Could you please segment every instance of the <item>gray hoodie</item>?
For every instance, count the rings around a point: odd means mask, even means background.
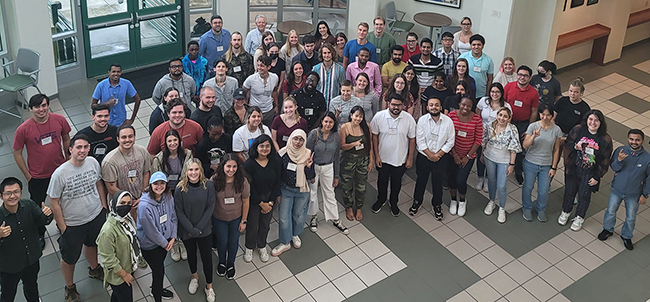
[[[160,202],[153,199],[150,194],[145,192],[140,199],[140,203],[137,209],[138,218],[137,221],[137,236],[140,241],[141,248],[144,250],[151,250],[157,247],[161,247],[165,248],[169,240],[177,237],[177,218],[174,206],[174,200],[171,194],[163,194]]]
[[[192,101],[192,96],[197,95],[197,89],[193,78],[185,73],[182,73],[181,79],[177,81],[172,79],[169,74],[164,75],[156,84],[153,91],[152,97],[156,104],[160,104],[162,101],[164,92],[169,88],[172,87],[176,88],[179,92],[180,98],[191,108],[196,108]]]

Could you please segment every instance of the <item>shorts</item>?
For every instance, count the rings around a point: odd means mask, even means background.
[[[106,219],[106,210],[102,209],[101,213],[91,221],[85,224],[77,226],[68,226],[58,239],[62,260],[70,265],[74,265],[79,260],[82,250],[82,246],[93,247],[97,247],[96,240]]]

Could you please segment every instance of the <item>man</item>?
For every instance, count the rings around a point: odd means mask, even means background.
[[[191,115],[190,119],[198,123],[202,127],[204,134],[207,133],[207,122],[210,117],[215,116],[220,120],[224,119],[223,118],[222,111],[218,106],[214,106],[216,97],[215,96],[215,91],[211,86],[206,86],[201,89],[200,96],[200,103],[198,108]]]
[[[313,69],[320,77],[321,81],[319,81],[317,89],[324,95],[325,99],[328,103],[334,98],[339,95],[339,88],[342,82],[345,81],[345,71],[341,65],[337,63],[337,52],[333,45],[328,43],[323,45],[319,50],[319,58],[322,62],[313,67]]]
[[[350,80],[344,80],[340,87],[341,94],[331,100],[328,107],[330,112],[334,113],[338,121],[338,128],[345,123],[350,121],[349,117],[351,110],[354,106],[361,106],[361,101],[357,96],[352,95],[352,90],[353,86]]]
[[[361,22],[357,28],[357,39],[354,39],[347,42],[344,48],[343,54],[344,56],[343,62],[343,66],[346,70],[349,64],[356,61],[356,56],[359,52],[362,47],[365,47],[370,53],[370,60],[375,63],[377,62],[376,49],[373,44],[368,42],[366,38],[368,33],[369,26],[366,22]]]
[[[388,87],[393,77],[398,73],[402,73],[407,64],[401,60],[403,55],[404,50],[403,46],[395,45],[390,49],[391,55],[391,59],[382,66],[381,71],[382,84],[384,87]]]
[[[532,71],[528,66],[522,65],[517,70],[517,81],[509,83],[504,87],[504,99],[511,105],[512,111],[512,123],[517,127],[518,133],[522,134],[519,143],[523,142],[523,138],[529,124],[536,121],[538,115],[537,110],[539,99],[536,89],[529,84]],[[516,179],[519,184],[523,184],[523,165],[524,153],[517,153],[515,164],[515,173]]]
[[[408,64],[413,66],[417,77],[418,83],[422,92],[426,87],[430,86],[433,81],[433,75],[438,71],[443,71],[443,65],[441,60],[432,54],[433,42],[428,38],[423,38],[420,44],[421,53],[413,55],[409,60]]]
[[[311,71],[307,73],[304,87],[293,92],[291,95],[296,99],[298,107],[297,109],[301,117],[306,118],[309,130],[313,129],[319,126],[319,122],[327,112],[327,104],[322,93],[316,89],[317,86],[320,79],[318,73]]]
[[[263,115],[262,119],[264,124],[270,127],[276,114],[278,114],[278,107],[277,94],[279,82],[278,76],[274,73],[270,73],[272,59],[269,56],[263,55],[257,59],[257,72],[246,79],[242,86],[248,95],[250,106],[258,106],[262,111]]]
[[[198,91],[203,85],[203,84],[210,76],[207,59],[199,55],[199,43],[195,41],[190,41],[187,45],[187,52],[188,52],[182,60],[183,66],[183,72],[193,78]]]
[[[602,241],[613,235],[615,225],[617,221],[616,214],[622,201],[626,202],[625,203],[626,218],[621,231],[621,237],[625,247],[629,250],[633,250],[632,238],[639,204],[645,204],[647,199],[650,194],[650,154],[643,149],[644,133],[638,129],[631,129],[628,133],[628,146],[620,146],[613,152],[610,166],[615,173],[612,182],[608,205],[603,221],[603,231],[598,235],[598,239]]]
[[[216,15],[211,17],[210,21],[211,29],[202,35],[199,40],[199,54],[207,60],[208,66],[213,66],[215,61],[221,58],[226,51],[231,38],[231,34],[228,30],[223,28],[223,21],[221,15]],[[212,71],[210,76],[213,76]]]
[[[25,300],[29,302],[40,302],[37,281],[40,268],[39,259],[42,255],[39,240],[38,227],[50,224],[53,218],[51,209],[43,205],[37,207],[34,202],[28,199],[21,199],[23,186],[22,182],[14,177],[7,177],[0,184],[0,192],[3,202],[0,206],[0,251],[1,301],[14,301],[17,291],[18,283],[22,281]]]
[[[358,53],[358,60],[352,63],[347,67],[346,72],[346,79],[350,80],[351,82],[355,83],[357,75],[362,72],[367,74],[370,82],[368,84],[373,91],[379,96],[381,96],[382,86],[381,72],[378,65],[373,62],[368,62],[371,55],[369,48],[362,47]]]
[[[94,157],[100,165],[107,154],[118,146],[117,139],[117,127],[113,125],[108,124],[109,114],[109,106],[106,104],[98,104],[91,107],[92,112],[91,117],[94,123],[78,132],[87,136],[90,140],[90,148],[88,156]]]
[[[232,34],[228,51],[220,58],[224,59],[228,63],[228,68],[227,75],[236,78],[240,87],[247,77],[251,75],[255,72],[253,61],[253,56],[247,52],[242,47],[242,34],[236,31],[232,33]]]
[[[319,64],[319,56],[314,52],[316,39],[313,35],[306,35],[303,39],[304,46],[303,51],[298,54],[294,58],[293,56],[292,62],[300,62],[303,67],[303,70],[307,71],[311,71],[315,65]]]
[[[391,34],[384,31],[385,27],[386,20],[380,16],[376,16],[373,21],[374,31],[368,36],[367,40],[376,47],[376,51],[377,59],[376,63],[380,66],[382,66],[387,62],[391,60],[391,48],[397,44],[394,38]]]
[[[181,137],[182,147],[194,151],[195,147],[201,139],[203,135],[203,128],[196,122],[186,118],[184,108],[186,105],[179,99],[172,99],[167,104],[165,109],[169,117],[169,121],[160,124],[152,133],[146,150],[153,156],[154,156],[161,151],[165,143],[165,133],[171,129],[175,129]]]
[[[390,206],[391,214],[396,218],[400,213],[398,206],[398,195],[401,190],[402,183],[402,178],[406,170],[411,168],[413,164],[413,156],[416,144],[416,123],[412,116],[403,110],[404,102],[403,98],[397,94],[391,94],[388,99],[390,100],[388,108],[377,113],[373,118],[370,125],[372,132],[372,142],[378,174],[377,186],[378,190],[378,194],[377,201],[373,204],[372,209],[373,213],[378,213],[387,201],[388,183],[390,179]]]
[[[27,105],[33,116],[21,124],[14,133],[13,156],[15,161],[28,183],[28,190],[30,194],[30,198],[39,208],[45,202],[50,178],[55,169],[66,161],[68,157],[63,150],[67,150],[70,145],[70,138],[69,133],[71,129],[65,118],[61,115],[49,112],[49,98],[43,94],[38,94],[31,97]],[[46,230],[43,226],[38,228],[40,239],[41,248],[45,247],[44,235]],[[25,148],[27,152],[27,164],[22,154]]]
[[[92,96],[92,105],[100,103],[107,103],[111,108],[109,124],[111,125],[118,126],[124,123],[132,124],[136,117],[141,103],[139,95],[130,81],[126,79],[121,79],[122,70],[121,66],[117,64],[112,64],[109,68],[108,77],[97,84]],[[132,115],[128,121],[126,118],[126,97],[127,93],[129,97],[133,98],[135,102]]]
[[[164,75],[156,84],[153,91],[152,97],[156,104],[160,104],[162,102],[164,91],[171,87],[177,88],[179,96],[189,108],[194,108],[195,104],[198,100],[197,89],[193,78],[183,72],[182,58],[173,58],[168,61],[169,69],[169,74]]]
[[[408,62],[411,57],[411,56],[421,53],[420,46],[419,48],[418,41],[419,39],[417,34],[413,32],[409,32],[406,37],[406,44],[402,45],[404,52],[402,59],[403,62]]]
[[[434,50],[434,55],[442,60],[445,73],[447,77],[451,76],[455,67],[455,61],[460,57],[460,52],[452,48],[453,43],[454,41],[453,34],[449,32],[444,32],[442,35],[441,42],[443,46],[435,51]]]
[[[90,147],[89,138],[83,134],[76,134],[71,140],[69,150],[71,154],[70,160],[58,167],[52,176],[47,193],[50,199],[52,210],[56,224],[61,233],[58,240],[61,254],[60,267],[65,282],[64,297],[66,302],[78,302],[80,298],[74,282],[75,265],[80,257],[83,249],[85,257],[89,264],[88,271],[89,277],[102,280],[104,275],[102,266],[98,263],[96,239],[106,219],[108,205],[104,188],[101,182],[100,164],[93,157],[87,157]],[[120,127],[133,127],[128,124]]]
[[[257,15],[255,18],[255,22],[256,28],[252,30],[247,34],[244,46],[245,51],[251,54],[253,54],[257,48],[261,45],[262,41],[262,35],[266,30],[267,21],[265,15]]]
[[[215,77],[208,80],[204,83],[204,87],[212,87],[215,93],[215,105],[224,113],[233,105],[232,96],[235,90],[239,85],[237,79],[226,75],[228,63],[222,58],[214,62],[214,69]]]
[[[441,100],[435,97],[428,99],[427,106],[428,113],[420,117],[417,123],[417,146],[416,171],[417,175],[416,184],[413,197],[413,204],[409,211],[409,215],[416,215],[423,202],[423,198],[429,176],[431,174],[432,197],[431,201],[434,211],[434,217],[438,220],[443,220],[442,206],[442,173],[439,171],[445,171],[448,160],[448,154],[453,147],[455,142],[455,130],[453,122],[448,116],[441,114],[442,108]]]
[[[482,52],[485,44],[485,38],[479,34],[475,34],[470,37],[471,50],[463,54],[458,58],[465,58],[468,62],[468,71],[470,76],[475,80],[476,86],[476,99],[479,99],[484,96],[488,96],[487,93],[488,92],[493,80],[493,75],[494,65],[492,59],[487,55]]]

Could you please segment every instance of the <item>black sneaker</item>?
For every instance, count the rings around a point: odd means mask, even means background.
[[[606,240],[607,238],[613,235],[613,232],[611,232],[607,230],[604,230],[600,232],[598,236],[598,239],[602,241]]]
[[[433,207],[434,211],[434,215],[435,219],[439,221],[443,219],[443,214],[441,206],[435,206]]]
[[[519,174],[516,174],[516,180],[519,185],[523,185],[524,179],[523,180],[523,175]]]
[[[220,263],[217,268],[217,272],[216,272],[218,276],[222,277],[226,275],[226,265],[222,263]]]
[[[629,250],[633,250],[633,244],[631,239],[629,239],[623,238],[621,235],[621,238],[623,241],[625,248]]]
[[[226,279],[231,280],[233,280],[235,276],[235,270],[234,265],[232,265],[228,267],[226,273]]]
[[[164,299],[168,300],[173,298],[174,296],[173,292],[164,288],[163,287],[161,295],[162,299]]]
[[[372,212],[376,214],[380,212],[382,207],[386,204],[386,201],[385,201],[382,203],[381,203],[378,201],[377,201],[372,205],[371,210]]]
[[[400,215],[400,211],[398,207],[396,205],[393,207],[391,207],[391,215],[394,217],[398,217]]]
[[[422,204],[414,200],[413,203],[412,207],[409,210],[409,215],[413,216],[417,214],[418,211]]]

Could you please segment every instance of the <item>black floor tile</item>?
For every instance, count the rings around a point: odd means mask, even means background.
[[[628,93],[624,93],[609,100],[626,108],[638,113],[643,113],[650,110],[650,102],[644,100]]]
[[[317,265],[322,262],[335,256],[337,256],[322,239],[317,234],[313,233],[306,228],[302,233],[300,237],[302,242],[302,245],[300,249],[291,248],[290,250],[280,255],[280,258],[289,270],[295,275]],[[280,242],[274,242],[269,245],[275,247]]]

